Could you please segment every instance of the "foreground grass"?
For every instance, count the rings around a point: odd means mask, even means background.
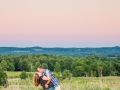
[[[70,80],[66,79],[66,80],[61,81],[61,90],[120,90],[120,77],[113,76],[115,77],[104,77],[100,78],[96,77],[74,77]],[[21,80],[18,78],[11,78],[13,79],[9,79],[9,86],[6,88],[2,88],[2,90],[42,90],[41,86],[37,87],[36,88],[33,84],[33,80],[29,79],[29,78],[25,80]],[[15,72],[11,73],[11,75],[14,74],[15,76],[21,74],[18,72],[17,71],[16,75],[13,73]]]
[[[120,77],[105,77],[101,78],[91,77],[86,78],[88,77],[79,77],[77,78],[72,78],[72,80],[68,81],[69,80],[65,80],[63,81],[61,86],[65,88],[62,88],[62,90],[120,90]],[[69,89],[64,89],[67,88]]]

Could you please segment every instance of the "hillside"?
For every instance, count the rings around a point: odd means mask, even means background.
[[[109,47],[93,48],[51,48],[35,47],[27,47],[23,48],[17,47],[0,47],[0,53],[1,55],[6,54],[12,54],[16,55],[23,54],[49,54],[58,55],[73,56],[86,56],[91,55],[89,56],[94,55],[102,55],[110,57],[115,57],[120,55],[120,47],[118,46],[114,47]]]

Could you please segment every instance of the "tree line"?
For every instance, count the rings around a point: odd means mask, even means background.
[[[61,73],[69,73],[69,72],[73,75],[71,76],[78,77],[83,76],[90,77],[94,77],[111,76],[120,76],[120,57],[112,58],[108,58],[104,56],[95,56],[78,57],[63,56],[59,55],[49,55],[45,54],[39,55],[34,54],[31,54],[27,55],[0,55],[0,68],[5,71],[20,71],[35,72],[37,71],[37,67],[39,66],[43,66],[45,68],[49,68],[52,72]]]

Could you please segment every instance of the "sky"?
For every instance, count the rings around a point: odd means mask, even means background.
[[[33,46],[48,47],[105,47],[120,46],[120,0],[0,0],[0,47],[29,47]]]

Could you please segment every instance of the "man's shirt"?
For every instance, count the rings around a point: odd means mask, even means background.
[[[51,81],[54,85],[54,87],[58,86],[60,83],[57,78],[53,75],[51,71],[47,69],[44,69],[44,71],[42,75],[43,76],[49,76],[47,77],[51,76],[52,77]]]

